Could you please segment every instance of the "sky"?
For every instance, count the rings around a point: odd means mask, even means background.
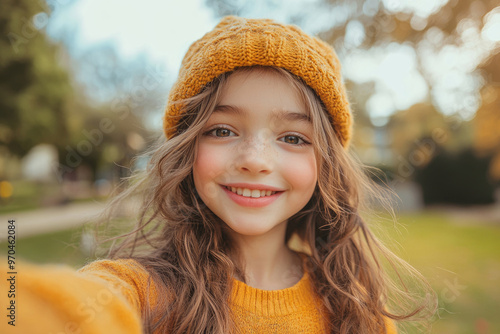
[[[217,21],[210,10],[203,5],[203,0],[162,1],[152,0],[130,1],[108,0],[104,1],[94,0],[78,0],[69,5],[60,5],[53,14],[51,25],[48,29],[49,34],[56,36],[63,29],[76,27],[77,35],[73,45],[82,50],[92,45],[105,42],[114,44],[122,56],[131,58],[145,52],[153,61],[163,63],[172,70],[177,72],[183,56],[192,42],[201,37],[215,25]]]
[[[91,0],[57,0],[47,28],[47,33],[55,38],[64,31],[76,31],[72,42],[75,53],[100,43],[112,43],[123,58],[133,58],[140,54],[146,54],[154,63],[163,65],[175,76],[180,66],[182,58],[191,43],[200,38],[218,23],[213,11],[205,6],[205,0],[160,1],[156,0],[129,1],[109,0],[105,1]],[[437,49],[429,46],[428,50],[420,50],[422,58],[434,75],[433,92],[428,92],[428,86],[417,69],[417,56],[414,48],[407,45],[394,43],[367,51],[355,49],[364,39],[364,28],[358,21],[349,22],[346,33],[346,44],[355,50],[347,59],[343,59],[343,74],[349,79],[360,83],[375,80],[377,93],[369,99],[366,106],[371,115],[375,125],[384,125],[391,114],[398,110],[403,110],[420,101],[433,97],[443,113],[453,113],[454,93],[458,87],[465,87],[471,99],[468,117],[473,115],[478,105],[478,98],[472,91],[479,80],[467,70],[467,64],[474,64],[471,59],[480,59],[480,47],[450,48]],[[259,0],[236,0],[232,3],[243,9],[246,17],[268,17],[287,23],[295,14],[307,18],[301,28],[312,35],[326,28],[325,21],[330,23],[347,13],[322,11],[318,0],[289,0],[284,7],[279,1]],[[411,24],[417,26],[425,25],[425,18],[445,4],[447,0],[398,1],[382,0],[389,10],[415,13],[416,20],[412,20]],[[500,38],[500,11],[492,11],[487,25],[483,31],[476,31],[465,22],[463,28],[465,37],[469,37],[469,46],[478,46],[477,41],[485,38],[497,43]],[[362,10],[369,14],[371,9],[364,6]]]
[[[212,10],[206,7],[205,0],[184,0],[180,1],[168,0],[143,0],[139,1],[127,0],[109,0],[105,1],[93,0],[60,0],[52,3],[58,4],[52,16],[48,32],[55,36],[62,30],[76,27],[77,33],[75,44],[82,49],[93,44],[105,42],[113,43],[124,57],[130,57],[145,52],[156,61],[164,62],[171,69],[177,71],[183,56],[191,43],[213,28],[218,22]],[[296,9],[309,8],[318,0],[289,0],[286,7],[278,1],[271,1],[275,6],[270,8],[265,0],[246,1],[242,0],[234,0],[235,7],[239,6],[244,9],[246,17],[270,17],[280,21],[287,22],[290,16],[299,14]],[[421,0],[417,6],[413,0],[402,1],[384,0],[384,5],[393,10],[413,11],[422,16],[426,16],[438,9],[447,1],[443,0]],[[308,33],[315,34],[328,26],[324,22],[333,22],[332,13],[323,13],[320,17],[314,16],[314,20],[310,20],[303,29]],[[335,12],[333,16],[343,15]]]

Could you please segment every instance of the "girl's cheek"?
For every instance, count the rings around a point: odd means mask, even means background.
[[[308,152],[308,153],[301,155],[292,154],[282,160],[287,163],[282,164],[282,170],[286,173],[289,180],[293,180],[292,185],[296,189],[303,189],[309,191],[311,187],[316,185],[317,179],[317,165],[316,158],[313,152]]]
[[[206,182],[210,179],[221,173],[221,169],[223,169],[224,162],[224,158],[221,154],[220,150],[213,146],[201,143],[199,147],[197,155],[194,166],[194,170],[195,178],[202,182]]]

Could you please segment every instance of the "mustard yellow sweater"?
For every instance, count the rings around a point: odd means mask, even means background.
[[[15,327],[7,323],[12,320],[4,316],[12,298],[7,298],[7,291],[13,286],[4,277],[0,281],[2,319],[0,326],[0,333],[43,333],[49,334],[72,333],[112,333],[133,334],[142,333],[140,312],[148,297],[153,306],[158,297],[153,287],[148,295],[147,283],[148,273],[139,263],[129,259],[95,261],[76,271],[68,266],[54,265],[42,266],[18,262],[15,280]],[[309,277],[307,272],[299,282],[289,288],[271,291],[254,288],[238,280],[234,280],[231,304],[238,326],[246,333],[325,333],[313,296]],[[388,320],[388,334],[397,333],[394,324]]]

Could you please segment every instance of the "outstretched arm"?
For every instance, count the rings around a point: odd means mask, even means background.
[[[67,266],[57,265],[37,265],[19,262],[15,283],[15,297],[7,300],[7,292],[12,284],[6,278],[0,279],[0,289],[2,297],[2,308],[5,312],[13,299],[15,302],[15,320],[9,324],[10,318],[3,316],[0,325],[0,333],[7,333],[123,333],[137,334],[142,332],[140,316],[141,302],[138,287],[140,279],[134,271],[134,267],[138,267],[137,263],[131,260],[124,260],[108,261],[104,260],[94,262],[77,271]]]

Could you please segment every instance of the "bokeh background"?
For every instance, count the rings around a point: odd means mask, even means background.
[[[3,0],[0,6],[0,165],[0,243],[2,254],[7,254],[7,219],[15,219],[17,224],[17,256],[37,263],[62,262],[77,268],[93,258],[93,240],[84,227],[97,214],[120,180],[138,168],[144,168],[146,161],[132,158],[145,150],[161,132],[161,118],[169,88],[175,80],[183,56],[190,44],[212,28],[223,15],[233,14],[248,17],[266,17],[293,24],[333,45],[339,55],[355,116],[355,131],[352,149],[363,162],[385,172],[377,177],[398,194],[396,207],[398,220],[396,225],[382,213],[374,218],[374,224],[385,227],[388,246],[422,272],[429,280],[439,296],[439,309],[434,318],[433,333],[500,333],[500,145],[500,8],[494,0],[356,0],[236,0],[135,1],[59,0]],[[123,220],[132,219],[134,203],[123,207]]]

